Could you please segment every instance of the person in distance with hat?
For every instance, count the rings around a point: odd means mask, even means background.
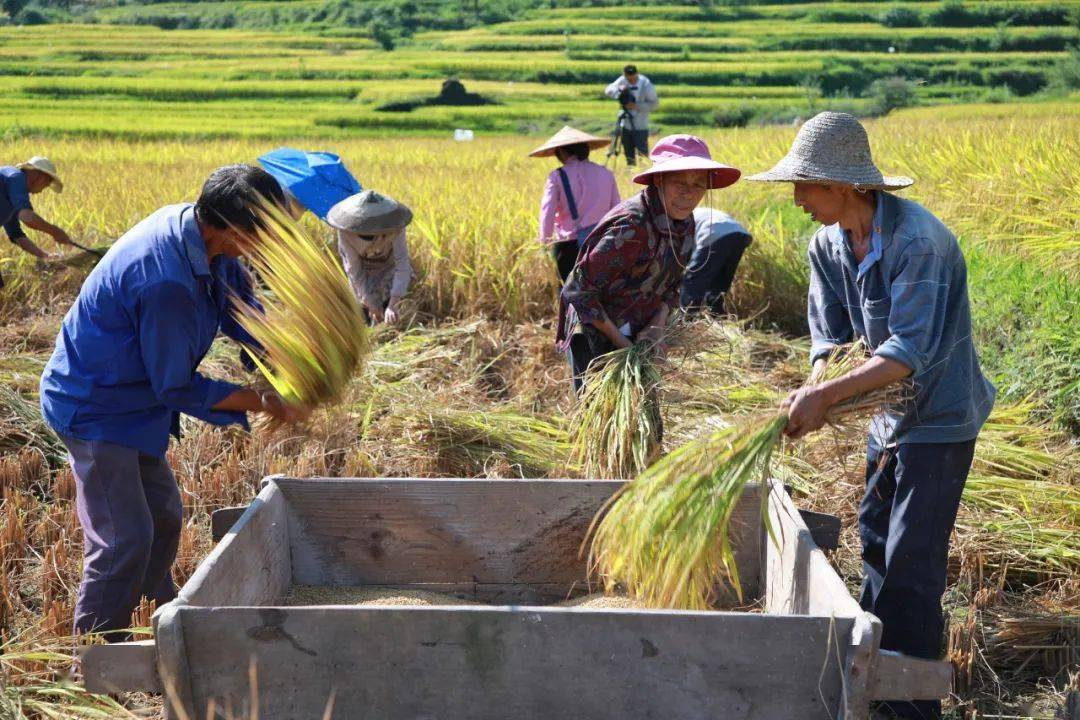
[[[370,324],[382,323],[395,324],[400,318],[400,304],[407,292],[412,279],[413,271],[408,252],[405,229],[412,220],[412,211],[402,203],[372,190],[366,190],[345,199],[333,206],[327,214],[326,222],[337,231],[338,247],[346,274]]]
[[[563,164],[548,175],[540,207],[540,242],[552,247],[558,270],[560,281],[564,282],[575,264],[579,249],[587,236],[606,213],[621,202],[615,176],[605,167],[588,160],[590,150],[607,146],[609,141],[566,126],[544,144],[530,153],[530,157],[555,157]]]
[[[560,349],[570,354],[575,390],[582,390],[586,369],[594,358],[637,341],[661,343],[670,312],[678,307],[684,269],[688,266],[695,242],[693,212],[709,190],[730,186],[740,178],[740,170],[714,161],[704,141],[692,135],[672,135],[661,139],[651,151],[652,167],[634,177],[634,182],[647,187],[609,212],[588,237],[562,290],[557,342]]]
[[[821,225],[809,244],[810,281],[808,319],[812,339],[811,358],[816,373],[834,347],[862,337],[874,355],[865,364],[843,377],[793,392],[785,402],[789,416],[786,433],[796,439],[823,426],[828,408],[853,396],[909,378],[914,382],[914,397],[901,408],[881,414],[872,421],[868,441],[865,493],[858,512],[865,570],[860,605],[882,621],[881,648],[924,658],[940,657],[944,624],[940,599],[945,589],[949,540],[974,452],[976,437],[992,408],[996,390],[982,374],[972,339],[965,259],[953,233],[925,207],[891,193],[914,183],[911,178],[884,176],[873,162],[867,132],[853,115],[825,111],[803,124],[789,153],[772,169],[749,178],[755,181],[794,183],[794,203]],[[881,710],[903,718],[940,718],[939,701],[890,702]]]
[[[51,236],[58,245],[66,245],[71,243],[67,233],[62,229],[48,222],[34,211],[29,196],[49,188],[58,193],[63,191],[63,184],[54,165],[48,158],[36,156],[15,166],[0,166],[0,220],[11,242],[38,258],[45,258],[49,255],[29,239],[23,229],[22,224]]]

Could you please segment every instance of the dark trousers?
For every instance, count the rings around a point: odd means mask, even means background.
[[[582,330],[571,336],[568,354],[572,371],[573,385],[576,394],[580,395],[584,388],[584,380],[586,372],[591,362],[595,359],[614,350],[614,345],[601,333],[590,325],[586,325]]]
[[[553,243],[552,251],[555,258],[558,270],[560,281],[564,283],[575,265],[578,255],[579,247],[576,241],[571,240]]]
[[[751,237],[744,233],[732,233],[696,247],[684,277],[681,289],[681,306],[689,310],[706,309],[717,315],[723,315],[725,311],[725,296],[730,290],[738,266],[744,252],[751,242]]]
[[[864,579],[860,601],[861,607],[877,616],[884,624],[880,647],[921,658],[941,657],[944,622],[940,601],[946,586],[948,548],[962,492],[974,455],[975,440],[956,443],[906,443],[886,450],[870,449],[867,454],[866,491],[858,513],[863,552]],[[889,709],[903,718],[940,718],[941,708],[939,701],[888,702]]]
[[[636,165],[636,153],[640,153],[642,156],[647,157],[649,152],[648,145],[649,130],[636,130],[625,126],[622,130],[622,142],[626,159],[628,165]]]
[[[144,454],[133,449],[102,441],[88,441],[61,436],[69,451],[76,484],[76,507],[84,538],[84,567],[75,614],[76,634],[119,630],[129,627],[131,614],[143,596],[161,605],[177,596],[170,571],[178,549],[182,520],[182,502],[175,478],[165,459]],[[111,640],[127,640],[126,634],[111,633]]]

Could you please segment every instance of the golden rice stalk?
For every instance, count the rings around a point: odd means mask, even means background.
[[[264,313],[238,302],[241,323],[263,348],[262,357],[253,348],[251,353],[264,376],[287,403],[317,405],[336,400],[369,352],[368,329],[358,303],[336,258],[330,250],[307,234],[299,225],[270,203],[262,203],[256,211],[262,225],[257,231],[258,240],[249,256],[250,262],[269,292],[262,299]]]
[[[650,606],[705,610],[713,604],[718,583],[725,580],[742,597],[728,532],[729,522],[748,482],[767,478],[770,458],[781,443],[788,414],[772,412],[747,419],[679,447],[622,488],[598,514],[591,529],[590,569],[601,578],[609,592],[623,585],[631,598],[642,600]],[[829,421],[833,423],[877,409],[890,400],[891,393],[884,389],[840,403],[830,410]],[[865,362],[865,346],[857,344],[835,350],[818,382],[836,378]],[[767,510],[768,494],[761,492],[761,516],[770,532]]]
[[[408,427],[401,434],[416,432],[422,442],[437,454],[441,470],[453,476],[461,475],[470,476],[485,473],[494,461],[504,460],[511,470],[521,477],[554,477],[566,472],[569,447],[565,426],[556,420],[522,413],[510,408],[497,408],[489,410],[450,408],[416,401],[415,406],[397,416],[394,421]]]
[[[636,343],[628,348],[616,350],[596,359],[589,370],[584,392],[571,419],[571,462],[580,467],[587,478],[630,478],[643,471],[660,451],[661,419],[658,395],[660,375],[655,363],[655,353],[652,345]]]

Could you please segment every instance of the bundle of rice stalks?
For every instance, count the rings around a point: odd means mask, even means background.
[[[358,303],[336,258],[326,247],[309,236],[299,225],[270,203],[263,203],[256,211],[263,225],[257,230],[258,240],[248,258],[269,293],[261,298],[265,311],[261,312],[240,302],[241,322],[262,347],[264,354],[252,351],[261,372],[287,403],[313,405],[330,402],[338,398],[368,352],[368,330]]]
[[[592,541],[589,560],[590,569],[600,576],[609,592],[624,585],[629,595],[653,607],[708,609],[716,598],[717,583],[727,580],[741,600],[742,594],[728,533],[729,522],[748,482],[767,478],[770,459],[779,446],[789,417],[784,412],[758,415],[679,447],[622,488],[602,509],[590,530]],[[837,424],[878,409],[897,399],[896,386],[852,398],[830,409],[829,423]],[[835,350],[818,382],[840,377],[866,360],[865,347],[860,343]],[[761,492],[761,516],[770,532],[767,510],[768,493]]]
[[[507,407],[488,411],[445,408],[433,403],[430,407],[404,414],[395,414],[390,420],[404,429],[401,434],[413,437],[425,447],[426,454],[435,454],[438,472],[451,476],[487,475],[496,465],[505,464],[509,470],[521,477],[552,477],[566,473],[570,446],[565,427],[556,421],[521,413]]]
[[[1022,677],[1034,682],[1043,677],[1056,678],[1062,671],[1080,666],[1080,615],[1066,607],[1021,612],[1014,610],[999,614],[987,634],[987,654],[994,667],[1007,670],[1013,678]]]
[[[958,535],[965,550],[982,553],[993,566],[1008,569],[1010,573],[1067,576],[1080,572],[1080,486],[1075,482],[1076,463],[1069,452],[1054,451],[1065,442],[1061,436],[1034,419],[1035,403],[1023,401],[995,408],[978,439],[974,463],[963,492],[962,512],[957,522]]]
[[[37,406],[24,398],[13,388],[5,384],[0,386],[0,455],[16,454],[26,448],[34,448],[41,452],[51,465],[63,464],[66,455],[66,449],[57,435],[43,420]]]
[[[629,478],[643,471],[661,450],[662,424],[658,396],[660,377],[655,361],[655,352],[652,346],[644,343],[636,343],[628,348],[616,350],[598,358],[589,369],[585,390],[571,418],[571,462],[580,467],[583,473],[589,478]]]

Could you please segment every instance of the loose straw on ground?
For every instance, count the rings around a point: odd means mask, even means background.
[[[258,242],[254,244],[249,259],[268,292],[263,299],[264,313],[238,302],[242,324],[262,346],[262,353],[252,349],[252,354],[263,375],[287,403],[316,405],[334,401],[338,398],[368,352],[368,330],[358,303],[337,260],[326,247],[312,238],[297,224],[275,207],[266,202],[256,212],[263,225],[257,229]]]
[[[741,589],[727,530],[730,520],[748,482],[766,479],[771,456],[780,445],[788,417],[784,412],[756,416],[683,445],[647,469],[643,474],[623,487],[594,519],[589,565],[610,591],[623,585],[631,598],[639,599],[652,607],[707,609],[714,603],[718,582],[727,581],[741,598]],[[850,399],[830,409],[829,422],[834,424],[880,408],[897,394],[897,386]],[[818,382],[833,379],[851,371],[865,360],[866,350],[861,343],[835,350]],[[761,492],[761,515],[768,528],[767,493]]]

